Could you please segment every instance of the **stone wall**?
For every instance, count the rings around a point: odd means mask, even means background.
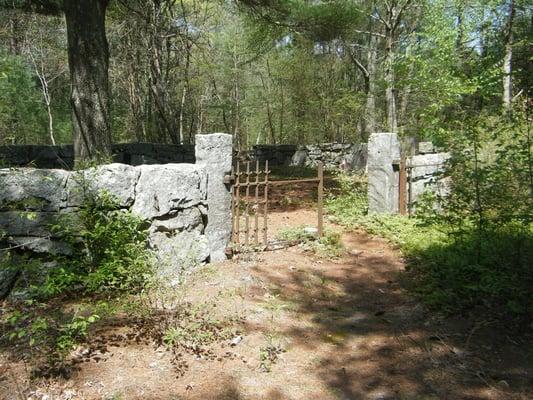
[[[370,213],[399,213],[399,162],[401,153],[401,144],[396,133],[375,133],[369,138],[368,157],[368,197]],[[415,212],[417,204],[422,194],[429,191],[443,198],[448,193],[449,187],[448,182],[440,176],[450,155],[446,153],[435,153],[435,147],[429,142],[420,142],[419,147],[420,154],[406,157],[407,174],[406,203],[410,212]]]
[[[367,161],[367,144],[360,144],[323,143],[322,144],[298,146],[294,145],[262,145],[254,146],[249,156],[254,160],[258,160],[262,162],[268,160],[271,166],[289,165],[294,166],[316,167],[318,162],[322,162],[327,169],[365,170]]]
[[[417,204],[423,193],[430,191],[437,195],[438,199],[444,197],[449,191],[449,180],[441,178],[441,174],[444,170],[445,164],[450,157],[449,153],[430,153],[426,154],[420,154],[407,158],[408,174],[407,202],[410,213],[416,212]],[[440,208],[437,203],[435,208]]]
[[[5,146],[0,146],[0,166],[7,167],[17,167],[32,166],[38,168],[61,169],[72,169],[74,160],[73,145],[59,145],[55,146],[43,145],[7,145]],[[135,166],[145,164],[188,163],[195,163],[194,145],[181,145],[146,143],[121,143],[123,144],[112,144],[113,161],[117,163],[121,163]]]
[[[60,223],[63,216],[68,215],[74,219],[87,191],[95,193],[104,190],[112,194],[116,199],[121,209],[130,210],[147,221],[149,228],[149,244],[156,252],[161,272],[177,277],[183,268],[195,263],[213,260],[221,260],[231,235],[231,195],[223,183],[223,173],[231,168],[231,134],[199,135],[196,149],[202,161],[199,165],[189,164],[143,165],[137,166],[115,163],[81,171],[68,171],[60,169],[38,169],[32,168],[0,169],[0,231],[6,234],[0,246],[18,246],[19,250],[40,253],[68,254],[71,248],[61,240],[61,232],[52,231],[51,226]],[[225,220],[229,221],[229,229],[217,221],[217,215],[223,215]],[[216,171],[211,170],[210,165],[217,165]]]

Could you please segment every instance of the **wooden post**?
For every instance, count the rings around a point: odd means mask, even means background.
[[[406,168],[406,160],[402,157],[399,164],[399,211],[400,215],[407,215],[406,194],[407,179]]]
[[[270,172],[268,168],[268,160],[266,160],[265,163],[265,169],[264,174],[265,172],[264,189],[264,205],[263,216],[264,220],[263,233],[263,242],[264,246],[268,246],[268,236],[267,232],[268,228],[268,184],[269,172]]]
[[[236,173],[236,182],[234,186],[235,190],[235,216],[234,214],[235,222],[235,242],[239,247],[240,239],[240,162],[237,162]]]
[[[323,177],[323,163],[319,161],[318,166],[318,221],[318,233],[319,237],[323,237],[323,190],[324,186]]]
[[[249,214],[250,192],[250,163],[249,160],[246,164],[246,188],[245,193],[246,197],[245,202],[246,202],[245,209],[245,245],[248,246],[249,244],[249,233],[250,229],[249,220]]]

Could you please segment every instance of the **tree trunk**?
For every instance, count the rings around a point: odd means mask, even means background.
[[[503,63],[503,89],[502,100],[504,111],[509,112],[511,108],[512,96],[512,72],[513,32],[512,33],[515,10],[514,0],[511,0],[509,6],[509,16],[506,35],[505,42],[505,53]]]
[[[78,166],[85,161],[103,161],[111,156],[110,101],[110,92],[108,72],[109,64],[109,53],[105,30],[105,16],[108,0],[64,0],[64,8],[67,27],[68,47],[68,57],[71,81],[71,101],[75,162]]]
[[[362,139],[366,141],[371,134],[376,132],[376,118],[375,95],[375,82],[376,72],[377,50],[377,46],[378,38],[374,35],[371,34],[369,40],[369,46],[367,60],[367,72],[368,74],[366,83],[365,83],[367,94],[365,109],[365,134]]]
[[[389,132],[397,132],[397,123],[396,102],[394,86],[394,63],[393,36],[394,32],[387,27],[386,30],[386,48],[385,71],[386,93],[385,92],[387,109],[387,125]]]

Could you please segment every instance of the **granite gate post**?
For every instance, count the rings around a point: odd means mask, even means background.
[[[228,134],[218,133],[212,134],[196,135],[196,144],[195,148],[196,160],[196,164],[206,166],[208,177],[207,201],[208,205],[206,235],[209,244],[210,252],[210,262],[226,260],[226,249],[231,239],[232,226],[231,205],[232,199],[229,185],[224,184],[224,175],[231,173],[232,161],[232,136]]]
[[[399,171],[393,167],[393,162],[400,159],[400,144],[397,134],[393,133],[375,133],[370,136],[368,144],[368,189],[369,213],[399,213]]]

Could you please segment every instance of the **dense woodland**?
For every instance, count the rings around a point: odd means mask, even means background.
[[[526,0],[329,1],[281,0],[260,1],[148,0],[121,0],[113,1],[87,1],[81,19],[98,38],[103,54],[101,61],[93,52],[86,57],[103,65],[100,79],[105,83],[108,66],[108,87],[102,88],[104,131],[110,128],[112,142],[190,143],[196,133],[221,131],[232,133],[240,149],[259,143],[308,143],[330,141],[360,142],[376,131],[396,131],[403,135],[442,141],[456,134],[467,121],[476,126],[477,120],[500,116],[503,110],[522,110],[532,88],[533,18],[531,4]],[[82,58],[68,42],[68,18],[81,18],[57,1],[2,0],[0,22],[0,144],[49,143],[72,143],[71,87],[78,87],[73,73],[69,74],[69,51],[73,60]],[[88,17],[90,8],[102,14],[93,21]],[[90,85],[78,76],[80,85]]]
[[[309,144],[323,142],[365,143],[372,132],[396,132],[403,138],[430,140],[451,154],[445,169],[436,178],[445,178],[450,190],[443,198],[429,190],[416,205],[416,215],[368,214],[366,174],[334,172],[326,177],[325,212],[333,228],[322,237],[310,236],[304,227],[285,226],[294,220],[284,214],[285,240],[300,244],[301,268],[293,266],[293,255],[276,271],[279,253],[262,258],[243,258],[237,285],[221,285],[216,297],[206,292],[231,279],[227,266],[199,269],[200,308],[184,301],[187,273],[200,266],[185,260],[177,284],[166,282],[158,272],[163,263],[148,244],[147,223],[106,192],[94,192],[85,172],[74,171],[82,200],[73,219],[58,214],[50,232],[69,245],[70,253],[28,254],[0,228],[0,375],[10,369],[13,383],[7,398],[24,398],[42,377],[70,377],[79,361],[74,353],[110,327],[131,329],[138,347],[140,338],[154,340],[146,354],[162,345],[174,353],[175,380],[193,399],[204,374],[180,382],[190,363],[208,363],[214,343],[253,349],[260,364],[249,371],[270,373],[285,351],[273,338],[293,332],[293,343],[305,342],[305,362],[289,362],[286,374],[267,380],[287,386],[296,369],[318,381],[325,379],[331,394],[340,395],[339,382],[368,382],[359,396],[348,390],[343,398],[450,398],[531,399],[531,337],[533,330],[533,139],[532,135],[533,41],[533,2],[527,0],[0,0],[0,144],[73,144],[77,169],[108,162],[112,142],[192,143],[197,133],[225,132],[233,135],[236,149],[245,150],[256,144]],[[0,205],[4,226],[34,220],[46,201],[33,193],[28,201],[12,201],[8,195]],[[384,373],[411,384],[396,396],[365,396]],[[142,382],[124,361],[120,368],[141,385],[155,384],[163,391],[168,389],[159,371]],[[306,324],[281,331],[277,313],[286,311]],[[266,308],[249,313],[242,307],[246,290],[259,293],[253,303]],[[337,365],[335,352],[316,358],[324,343],[349,359]],[[386,272],[390,248],[370,235],[382,237],[395,246],[394,261]],[[317,172],[283,167],[285,179]],[[474,388],[500,390],[501,397],[474,396]],[[226,381],[225,371],[242,371],[224,363],[212,370]],[[285,205],[309,207],[298,191]],[[265,343],[252,347],[247,336],[262,331]],[[210,304],[211,298],[222,298],[223,288],[228,290],[227,307]],[[247,315],[269,317],[268,329],[251,319],[245,324]],[[449,385],[462,396],[440,394]],[[251,278],[261,268],[274,275]],[[393,345],[376,346],[387,335]],[[11,170],[1,169],[9,186]],[[236,318],[227,313],[231,308],[243,313]],[[291,278],[278,282],[281,269]],[[465,328],[457,335],[453,319]],[[90,386],[87,375],[77,389]],[[408,294],[408,303],[397,297],[400,292]],[[431,351],[437,345],[445,346],[440,354]],[[312,272],[323,261],[324,272]],[[423,361],[409,357],[423,352]],[[322,395],[290,398],[330,398]],[[381,356],[386,362],[368,364]],[[302,276],[311,267],[309,281]],[[442,379],[439,388],[431,376]],[[16,193],[25,191],[12,182]],[[394,315],[395,306],[406,309]],[[254,378],[255,390],[263,385]]]

